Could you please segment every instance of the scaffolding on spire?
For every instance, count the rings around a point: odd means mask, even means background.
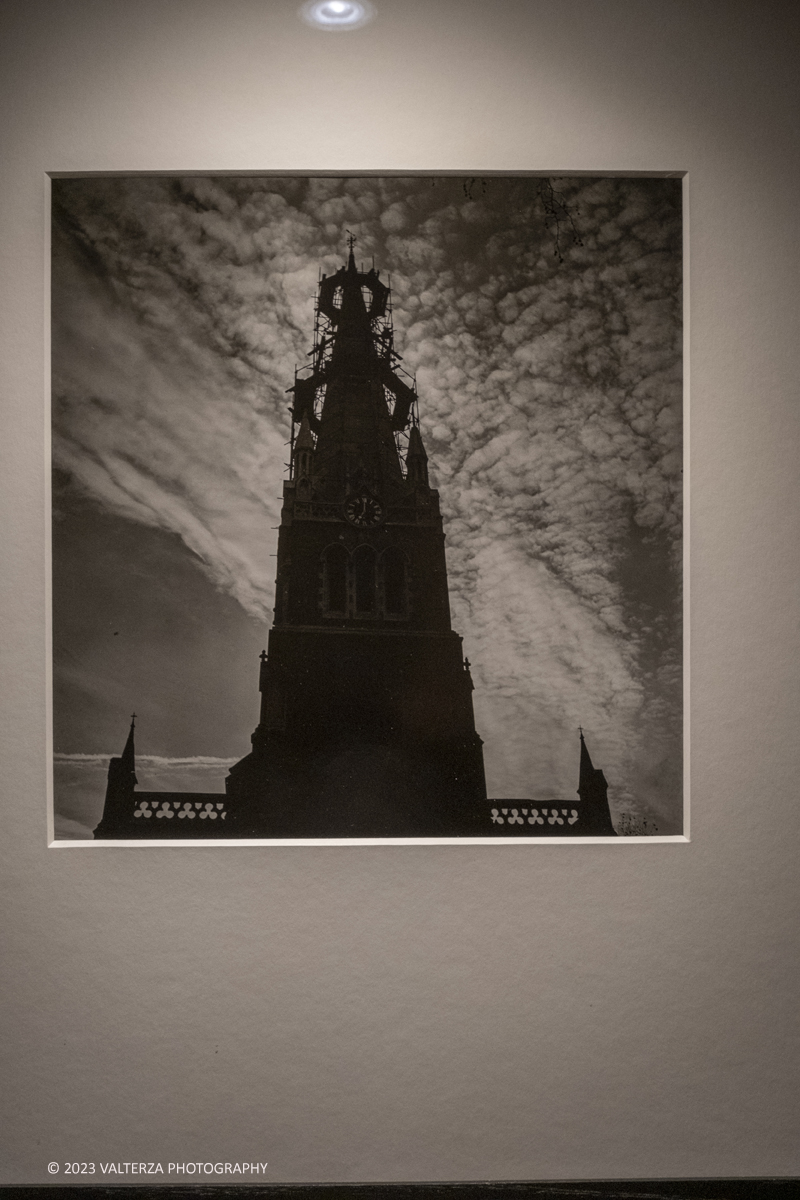
[[[331,276],[321,272],[315,304],[312,347],[307,356],[312,361],[296,369],[292,392],[289,479],[293,478],[293,455],[297,429],[305,413],[312,434],[316,440],[328,384],[333,376],[333,361],[345,290],[359,286],[365,308],[372,354],[376,361],[376,376],[382,385],[383,395],[391,420],[392,429],[402,474],[406,478],[410,429],[419,425],[418,400],[415,379],[402,366],[402,357],[395,351],[391,286],[382,282],[374,263],[368,272],[356,271],[353,250],[357,238],[347,229],[348,263]]]

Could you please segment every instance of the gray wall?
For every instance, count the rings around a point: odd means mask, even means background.
[[[3,415],[12,428],[2,445],[4,489],[12,504],[3,532],[2,836],[10,1073],[2,1181],[46,1184],[48,1160],[269,1160],[272,1180],[367,1180],[793,1174],[800,1164],[791,1104],[797,796],[794,788],[797,522],[793,508],[797,455],[797,6],[756,0],[378,0],[380,19],[356,35],[316,35],[296,20],[294,0],[7,0],[2,6]],[[44,438],[45,170],[396,168],[689,170],[691,233],[692,843],[513,847],[47,850],[45,842],[46,706]]]

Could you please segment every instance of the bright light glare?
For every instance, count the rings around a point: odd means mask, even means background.
[[[304,20],[316,28],[328,31],[344,31],[364,26],[374,15],[374,10],[368,0],[310,0],[299,10]]]

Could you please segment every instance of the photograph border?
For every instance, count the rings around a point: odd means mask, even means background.
[[[269,847],[482,846],[545,845],[558,846],[679,843],[691,842],[691,665],[690,482],[691,460],[690,433],[690,255],[689,171],[681,169],[641,170],[532,170],[520,168],[507,170],[399,169],[326,169],[202,170],[173,170],[47,171],[44,177],[44,285],[45,297],[44,332],[45,518],[47,729],[46,837],[48,849],[143,848],[216,848]],[[614,838],[598,836],[414,837],[135,839],[55,839],[55,813],[53,709],[52,489],[52,374],[51,325],[52,179],[173,178],[181,176],[211,178],[435,178],[446,177],[476,181],[482,178],[681,178],[682,298],[682,598],[682,833],[667,835],[632,835]]]

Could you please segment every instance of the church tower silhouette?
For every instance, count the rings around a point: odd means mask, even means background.
[[[289,476],[285,482],[278,542],[274,620],[260,666],[261,707],[250,753],[230,768],[223,793],[138,791],[135,767],[133,719],[123,754],[110,760],[104,814],[93,835],[98,839],[187,838],[291,839],[614,836],[603,771],[594,768],[581,730],[578,800],[487,800],[482,744],[475,727],[469,664],[451,624],[443,526],[438,493],[430,484],[414,382],[404,371],[394,345],[390,292],[375,269],[358,270],[351,237],[347,264],[319,283],[310,366],[295,374]]]
[[[290,477],[285,483],[278,546],[274,622],[260,671],[261,711],[250,754],[231,769],[226,785],[231,817],[228,835],[292,837],[373,836],[448,836],[478,832],[486,820],[482,743],[475,729],[470,671],[459,637],[451,627],[443,528],[437,491],[429,485],[427,460],[418,423],[416,391],[394,348],[390,292],[375,269],[358,270],[351,240],[347,265],[320,281],[311,366],[294,380]]]

